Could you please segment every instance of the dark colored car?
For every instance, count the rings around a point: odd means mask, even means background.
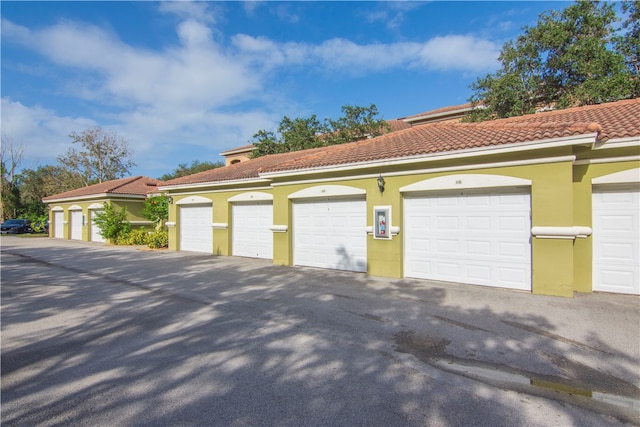
[[[14,234],[31,233],[32,229],[28,220],[24,219],[9,219],[0,225],[0,234]]]

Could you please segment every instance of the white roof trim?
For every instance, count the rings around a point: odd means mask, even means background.
[[[366,190],[354,187],[339,185],[320,185],[301,190],[291,194],[288,197],[289,199],[312,198],[339,196],[366,195]]]
[[[486,188],[504,187],[525,186],[531,186],[531,180],[507,176],[486,174],[454,174],[425,180],[399,188],[401,193],[414,192],[459,189]]]
[[[632,147],[636,147],[640,145],[640,136],[634,136],[632,137],[614,138],[601,142],[596,142],[592,148],[598,150],[614,148]]]
[[[133,195],[129,194],[107,193],[100,193],[102,194],[97,194],[82,196],[77,196],[51,199],[44,202],[48,204],[60,202],[68,202],[79,201],[77,202],[87,201],[90,199],[104,198],[108,198],[109,200],[124,199],[142,199],[146,198],[146,195]]]
[[[176,205],[200,204],[213,204],[213,200],[200,196],[191,196],[184,198],[176,202]]]
[[[273,195],[268,193],[262,192],[258,192],[254,191],[252,192],[248,192],[239,194],[228,199],[228,202],[241,202],[262,201],[273,201]]]
[[[640,160],[640,155],[633,156],[615,157],[610,157],[591,159],[586,159],[576,160],[573,165],[581,165],[600,164],[620,162],[636,161]]]
[[[599,177],[592,179],[592,185],[613,184],[640,183],[640,168],[635,168]]]
[[[184,184],[163,186],[159,186],[158,189],[161,191],[165,191],[185,189],[191,189],[211,187],[218,187],[229,186],[237,184],[248,184],[269,183],[272,181],[268,179],[258,178],[247,178],[245,179],[230,180],[220,181],[213,181],[198,183]]]

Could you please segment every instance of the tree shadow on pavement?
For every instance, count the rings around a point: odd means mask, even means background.
[[[578,388],[639,398],[638,356],[613,347],[608,339],[585,326],[582,338],[570,334],[568,328],[550,321],[544,311],[526,307],[534,297],[551,311],[570,310],[573,302],[503,290],[419,281],[383,279],[347,272],[273,266],[269,261],[169,252],[61,244],[32,248],[27,245],[3,245],[2,292],[2,423],[8,425],[419,425],[486,425],[543,424],[601,425],[637,421],[637,412],[577,395]],[[541,388],[532,391],[523,384],[510,386],[504,378],[483,380],[472,372],[455,371],[454,367],[467,365],[562,384],[575,384],[574,393]],[[549,412],[549,419],[540,414],[541,408]]]

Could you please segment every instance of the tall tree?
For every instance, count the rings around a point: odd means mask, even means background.
[[[376,105],[372,104],[368,107],[346,105],[341,107],[343,116],[335,120],[327,119],[329,133],[322,137],[327,145],[341,144],[378,136],[389,131],[389,126],[386,121],[378,117],[379,113]]]
[[[625,65],[625,56],[614,48],[614,42],[618,41],[618,47],[628,42],[637,46],[638,40],[629,32],[621,36],[616,35],[618,21],[613,4],[594,1],[577,1],[562,11],[552,11],[541,14],[536,26],[523,28],[523,34],[505,44],[499,57],[502,66],[497,72],[478,79],[470,86],[474,92],[470,100],[477,104],[483,104],[484,108],[475,110],[472,119],[477,120],[495,117],[510,117],[534,112],[537,108],[551,106],[559,108],[597,103],[640,95],[633,83],[632,69]]]
[[[46,205],[41,201],[45,197],[78,188],[83,186],[83,182],[81,178],[78,174],[73,174],[59,166],[47,165],[31,169],[23,169],[17,176],[16,182],[19,188],[20,204],[20,209],[21,215],[31,219],[46,214]]]
[[[124,177],[129,173],[129,169],[136,165],[132,159],[132,153],[126,140],[113,132],[108,132],[98,127],[94,127],[79,133],[73,132],[69,135],[73,144],[78,144],[82,147],[78,149],[71,147],[66,154],[58,157],[59,164],[69,172],[78,174],[82,179],[83,185],[90,185]]]
[[[298,151],[305,149],[318,147],[325,145],[319,135],[327,133],[328,129],[323,123],[318,120],[316,115],[314,114],[307,118],[291,118],[284,116],[279,125],[276,133],[263,130],[258,131],[254,136],[254,144],[256,147],[252,153],[252,157],[258,157],[269,154]]]
[[[327,119],[321,122],[315,114],[307,118],[296,118],[292,119],[286,116],[282,119],[276,132],[260,130],[253,136],[255,148],[252,154],[254,158],[269,154],[298,151],[300,150],[350,142],[380,135],[388,131],[388,123],[383,119],[378,117],[378,111],[376,105],[372,104],[368,107],[346,105],[342,107],[343,116],[335,120]]]
[[[19,186],[17,182],[17,170],[22,160],[23,154],[23,146],[16,147],[12,138],[5,138],[3,136],[0,145],[0,219],[3,221],[10,218],[17,218],[20,207],[20,195]]]
[[[624,56],[626,64],[628,67],[632,76],[632,81],[633,89],[635,94],[640,94],[640,0],[622,2],[622,11],[628,15],[622,26],[622,34],[616,38],[616,48],[618,52]]]
[[[159,179],[163,181],[166,181],[184,176],[190,175],[212,169],[224,166],[224,162],[211,162],[205,161],[201,162],[195,159],[190,165],[184,164],[179,164],[177,168],[173,172],[162,175]]]

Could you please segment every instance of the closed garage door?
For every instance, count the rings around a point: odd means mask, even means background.
[[[96,242],[105,242],[105,240],[100,231],[100,229],[96,223],[95,222],[95,216],[98,214],[104,212],[100,210],[91,210],[90,213],[90,221],[91,237],[91,241]]]
[[[366,200],[348,200],[336,198],[322,198],[309,201],[296,201],[293,206],[294,252],[294,264],[299,265],[363,272],[367,270],[366,227]]]
[[[232,252],[234,256],[240,256],[269,259],[273,259],[273,233],[270,228],[273,224],[273,206],[272,202],[255,202],[251,203],[239,203],[233,204],[232,229],[233,240],[232,243]]]
[[[54,237],[57,238],[63,238],[64,236],[64,212],[60,211],[55,211],[53,217]]]
[[[610,190],[594,189],[593,196],[593,290],[600,291],[633,294],[640,295],[640,190],[636,189],[620,190]]]
[[[212,230],[211,226],[212,222],[212,205],[190,205],[180,207],[180,250],[185,251],[212,253],[213,247]]]
[[[82,217],[83,219],[82,211],[70,211],[71,225],[71,240],[82,240]]]
[[[490,193],[473,191],[450,193],[439,193],[405,198],[404,204],[405,214],[405,276],[419,278],[525,290],[531,290],[530,197],[529,191],[519,190]]]

